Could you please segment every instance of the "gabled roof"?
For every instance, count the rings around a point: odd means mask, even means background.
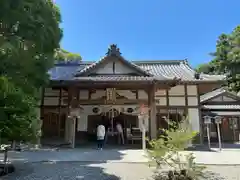
[[[119,53],[119,48],[117,48],[117,46],[113,44],[113,45],[110,46],[107,53],[104,57],[100,59],[100,61],[93,63],[78,71],[76,74],[77,77],[86,75],[90,73],[94,70],[101,66],[101,65],[105,63],[109,60],[110,60],[110,57],[115,57],[124,64],[129,67],[135,70],[141,74],[143,76],[153,76],[152,74],[146,71],[135,64],[128,61],[124,58],[122,57],[120,51]]]
[[[76,61],[64,62],[56,63],[54,67],[49,70],[50,79],[54,81],[65,80],[79,80],[83,81],[87,80],[96,81],[102,81],[105,77],[105,80],[111,81],[120,80],[130,80],[134,81],[134,79],[139,80],[153,80],[164,81],[176,79],[180,79],[184,82],[191,82],[195,83],[202,82],[211,82],[224,81],[226,76],[218,75],[214,75],[200,74],[196,76],[197,74],[188,64],[187,60],[172,60],[140,61],[128,61],[122,57],[120,52],[116,45],[112,45],[109,49],[106,56],[97,62],[89,61]],[[110,74],[105,76],[100,75],[96,76],[88,77],[91,72],[110,59],[112,57],[116,57],[116,59],[120,61],[130,68],[131,68],[140,74],[135,77],[130,75],[126,76],[114,75]]]
[[[232,97],[237,100],[240,100],[240,97],[235,94],[230,92],[225,88],[221,87],[223,88],[219,88],[213,91],[207,93],[200,96],[200,102],[203,103],[219,96],[224,95],[231,97]]]

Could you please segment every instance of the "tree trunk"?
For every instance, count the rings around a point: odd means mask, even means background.
[[[4,161],[3,161],[5,165],[7,163],[8,157],[8,150],[6,148],[4,151]]]

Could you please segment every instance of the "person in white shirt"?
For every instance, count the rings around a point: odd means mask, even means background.
[[[119,123],[118,124],[117,122],[116,127],[118,134],[118,141],[120,145],[120,143],[124,144],[124,138],[122,125]]]
[[[97,131],[97,137],[98,145],[98,149],[102,150],[104,142],[105,134],[105,126],[101,124],[99,126],[98,124]]]

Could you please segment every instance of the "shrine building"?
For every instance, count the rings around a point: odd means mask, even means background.
[[[148,119],[143,123],[146,129],[146,133],[149,138],[156,138],[161,128],[168,128],[168,121],[180,121],[187,118],[191,125],[192,130],[199,132],[199,137],[196,138],[196,143],[203,143],[205,135],[205,127],[202,118],[203,115],[211,112],[211,104],[205,102],[213,98],[206,95],[221,87],[224,82],[225,77],[221,75],[215,75],[199,74],[189,65],[187,60],[158,60],[134,61],[122,56],[119,49],[116,45],[111,45],[108,49],[106,55],[96,62],[82,61],[57,62],[49,72],[51,82],[49,86],[43,88],[41,105],[42,137],[41,143],[46,144],[54,142],[57,143],[68,144],[72,147],[80,146],[92,142],[96,139],[96,128],[98,124],[104,123],[107,132],[114,136],[115,128],[116,123],[121,123],[125,134],[126,143],[141,143],[141,128],[143,124],[138,118],[141,111],[145,108]],[[108,142],[114,144],[114,138]],[[234,95],[235,101],[239,100]]]

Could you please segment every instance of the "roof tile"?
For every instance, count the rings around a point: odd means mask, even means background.
[[[155,78],[161,80],[171,79],[175,78],[180,79],[184,81],[212,81],[223,80],[225,76],[219,75],[214,75],[200,74],[200,78],[199,80],[195,78],[195,74],[196,72],[190,67],[186,61],[187,60],[174,60],[164,61],[158,60],[160,61],[135,61],[129,62],[130,64],[136,68],[138,68],[142,71],[151,75]],[[75,61],[77,62],[72,61],[74,62],[62,62],[56,63],[54,67],[53,68],[49,70],[50,79],[53,80],[69,80],[72,78],[74,78],[77,73],[82,72],[94,66],[99,62],[92,63],[92,62],[83,62]],[[107,76],[103,77],[101,78],[107,78],[105,77]],[[111,76],[113,75],[108,75]]]
[[[223,109],[240,109],[240,105],[203,105],[202,108],[205,109],[211,109],[213,110],[218,109],[216,110]]]

